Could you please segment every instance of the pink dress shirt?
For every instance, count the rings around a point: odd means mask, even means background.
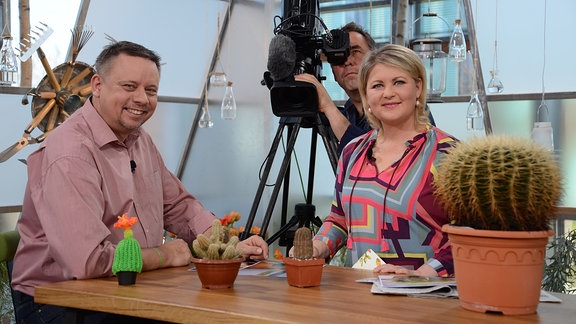
[[[179,179],[166,168],[160,154],[148,133],[141,129],[133,132],[122,144],[96,110],[88,99],[84,106],[51,133],[37,151],[28,157],[28,181],[25,193],[21,219],[17,222],[21,238],[14,261],[12,285],[14,289],[33,296],[36,285],[72,279],[92,278],[112,275],[111,268],[116,245],[123,237],[123,230],[112,228],[118,217],[126,212],[131,217],[137,216],[139,220],[133,227],[134,236],[144,249],[162,245],[164,230],[172,232],[189,243],[199,234],[208,229],[215,216],[204,208],[198,200],[188,193]],[[135,162],[135,170],[131,169],[131,161]]]

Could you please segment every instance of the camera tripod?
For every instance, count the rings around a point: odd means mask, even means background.
[[[310,226],[311,223],[317,226],[321,226],[322,222],[315,214],[315,208],[312,202],[316,150],[318,133],[321,136],[334,172],[336,172],[338,158],[337,151],[337,140],[331,130],[324,124],[325,122],[321,117],[317,112],[314,117],[280,117],[279,126],[270,150],[267,160],[247,222],[244,232],[240,233],[240,239],[248,238],[270,172],[273,164],[277,149],[282,137],[285,127],[287,131],[288,140],[282,163],[276,179],[270,200],[263,219],[260,234],[263,238],[268,227],[282,183],[284,181],[283,192],[282,216],[281,220],[283,225],[279,231],[266,240],[269,245],[294,226]],[[291,155],[299,132],[301,127],[312,128],[307,194],[305,204],[296,204],[294,216],[287,222],[287,206],[289,190],[290,172],[289,173]]]

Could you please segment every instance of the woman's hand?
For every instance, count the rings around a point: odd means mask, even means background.
[[[400,274],[405,275],[416,276],[429,277],[438,276],[438,273],[430,266],[426,264],[422,265],[421,267],[416,270],[411,270],[404,267],[390,264],[383,264],[373,269],[373,272],[379,274]]]

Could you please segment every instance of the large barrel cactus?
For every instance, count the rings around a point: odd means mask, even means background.
[[[534,231],[549,230],[550,220],[554,217],[556,204],[560,201],[562,190],[561,173],[552,153],[528,139],[506,136],[490,135],[485,137],[476,137],[457,144],[439,164],[438,173],[435,179],[436,193],[440,199],[442,205],[452,220],[452,225],[472,227],[476,229],[516,231]]]

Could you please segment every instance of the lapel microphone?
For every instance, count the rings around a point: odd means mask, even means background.
[[[134,160],[130,160],[130,164],[131,172],[134,173],[137,165],[136,166],[136,162]]]

